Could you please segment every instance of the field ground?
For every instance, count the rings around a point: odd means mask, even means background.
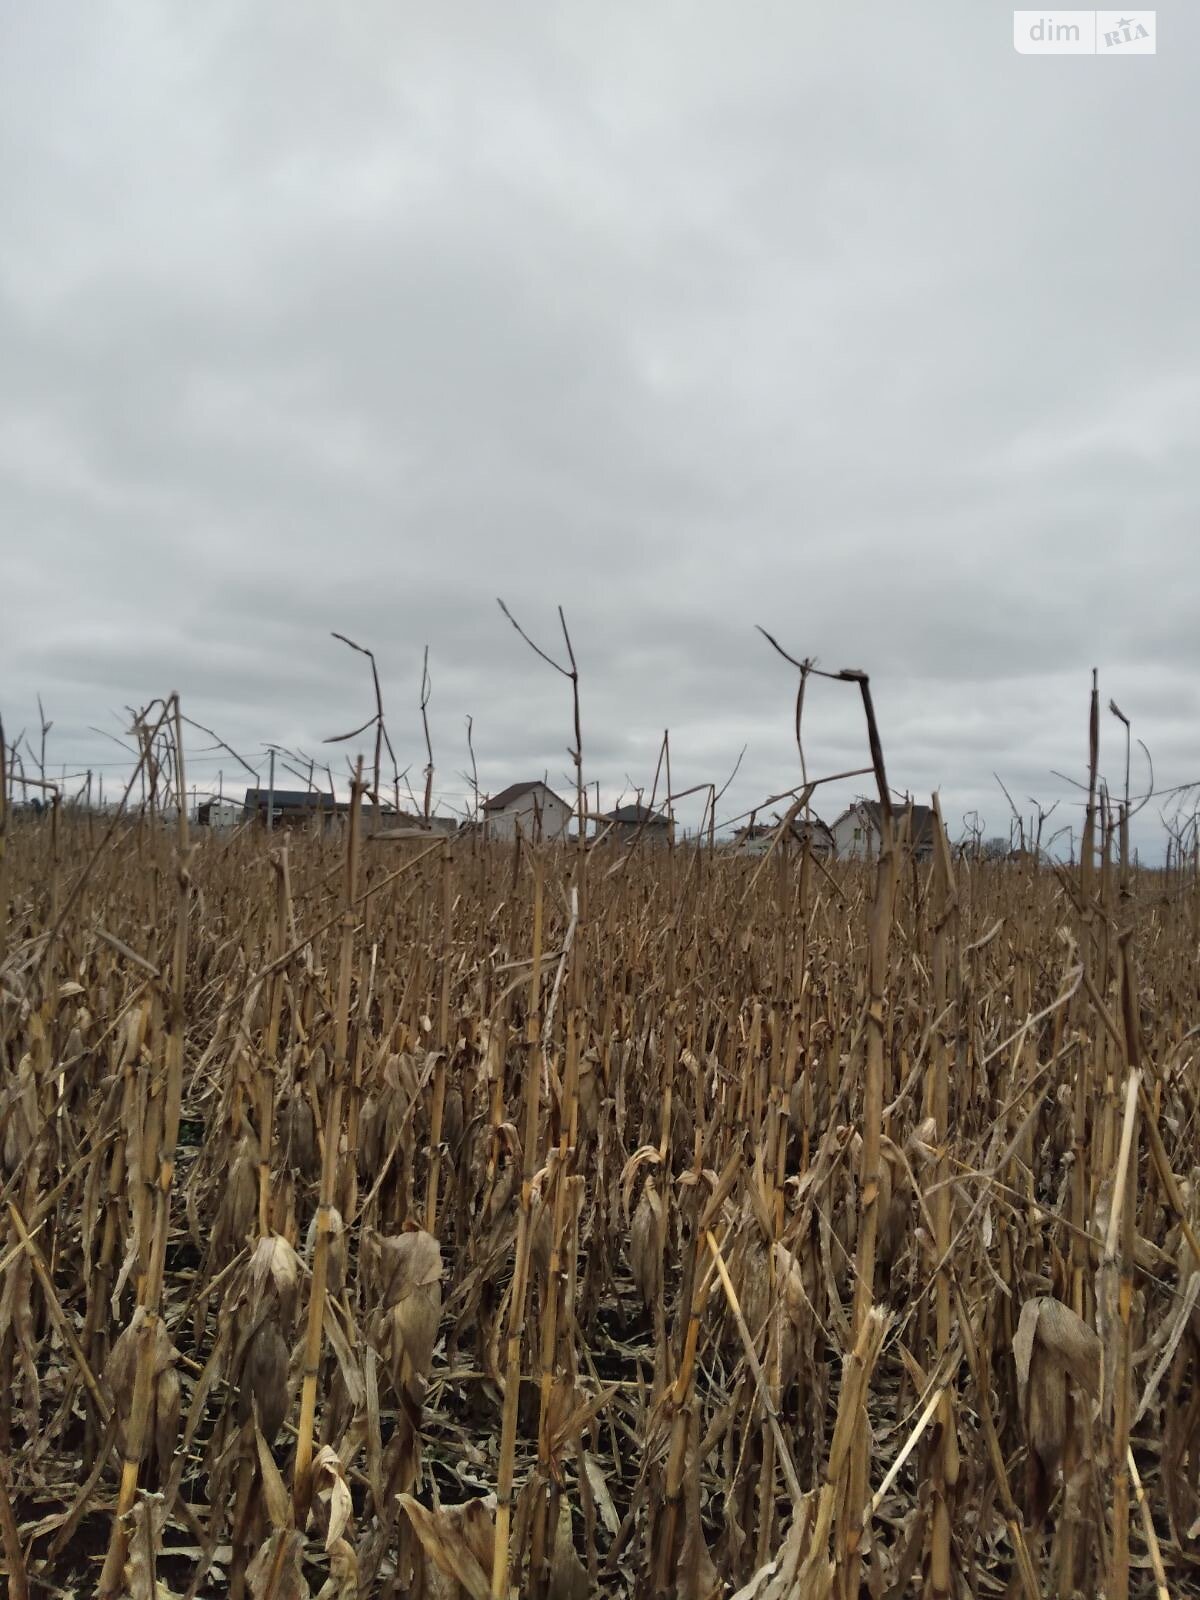
[[[11,827],[0,873],[0,1520],[9,1594],[457,1595],[767,1597],[1200,1593],[1200,1275],[1196,1043],[1200,1020],[1200,886],[1191,865],[1164,874],[1121,869],[1114,832],[1082,870],[893,856],[877,867],[687,850],[586,853],[231,834],[67,817]]]

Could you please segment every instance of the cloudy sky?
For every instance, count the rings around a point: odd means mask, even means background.
[[[46,707],[51,765],[121,777],[123,711],[177,687],[185,709],[263,767],[269,740],[345,765],[347,747],[319,743],[370,714],[367,664],[329,636],[337,628],[377,650],[396,753],[420,772],[420,657],[429,645],[437,794],[460,803],[470,714],[483,789],[569,769],[570,692],[520,641],[495,606],[498,595],[548,648],[564,605],[581,669],[586,774],[607,797],[651,779],[662,729],[670,727],[675,787],[723,778],[749,746],[721,810],[730,816],[799,780],[791,717],[795,676],[753,630],[761,622],[795,654],[871,672],[892,785],[1008,831],[998,771],[1019,801],[1074,796],[1053,770],[1081,774],[1091,667],[1151,749],[1160,786],[1198,779],[1200,314],[1194,160],[1200,136],[1200,14],[1181,3],[1159,11],[1159,55],[1131,60],[1019,57],[1010,10],[986,0],[880,4],[384,3],[32,4],[0,2],[0,707],[10,741]],[[815,774],[866,760],[856,692],[820,682],[811,690],[805,753]],[[245,779],[198,734],[189,776],[203,788]],[[1124,774],[1119,725],[1106,715],[1106,766],[1115,786]],[[862,780],[828,790],[821,809],[834,814]]]

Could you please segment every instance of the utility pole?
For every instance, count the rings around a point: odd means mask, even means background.
[[[269,780],[268,795],[267,818],[266,824],[268,832],[273,830],[274,777],[275,773],[275,752],[273,747],[270,752]]]

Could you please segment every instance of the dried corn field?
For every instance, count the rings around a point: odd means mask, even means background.
[[[893,846],[876,865],[830,867],[780,852],[757,862],[699,845],[662,851],[546,850],[239,833],[198,837],[183,823],[53,817],[9,828],[1,875],[0,1518],[9,1595],[459,1596],[926,1596],[1200,1593],[1195,1532],[1200,1506],[1200,1194],[1196,1185],[1199,889],[1190,866],[1152,875],[1121,863],[1121,829],[1097,807],[1080,868],[972,864],[939,842],[932,865],[913,861],[897,811]]]

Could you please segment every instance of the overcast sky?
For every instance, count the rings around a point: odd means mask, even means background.
[[[670,727],[675,787],[726,777],[743,743],[749,749],[721,810],[729,816],[799,781],[792,722],[795,676],[753,630],[761,622],[795,654],[871,672],[892,785],[923,800],[938,786],[953,831],[969,809],[1008,831],[996,770],[1019,800],[1073,795],[1051,769],[1082,775],[1091,667],[1151,748],[1160,786],[1198,778],[1200,302],[1196,294],[1200,23],[1194,4],[1159,9],[1159,55],[1129,60],[1017,56],[1010,9],[985,0],[878,4],[402,4],[1,4],[0,70],[0,708],[10,740],[46,706],[51,764],[121,776],[122,750],[88,725],[122,731],[123,708],[177,688],[185,709],[260,764],[271,739],[339,763],[354,746],[319,746],[371,712],[367,664],[329,636],[337,628],[375,648],[400,764],[423,762],[417,704],[422,648],[429,643],[437,794],[461,801],[469,713],[484,790],[544,774],[566,791],[569,688],[525,648],[495,606],[502,595],[535,638],[557,651],[555,605],[565,606],[581,670],[586,775],[608,797],[651,780],[662,729]],[[867,759],[857,692],[817,682],[806,725],[809,772],[834,772]],[[190,780],[242,784],[230,758],[194,751]],[[1124,778],[1119,726],[1105,715],[1105,763],[1115,787]],[[837,812],[862,780],[827,791],[821,810]]]

